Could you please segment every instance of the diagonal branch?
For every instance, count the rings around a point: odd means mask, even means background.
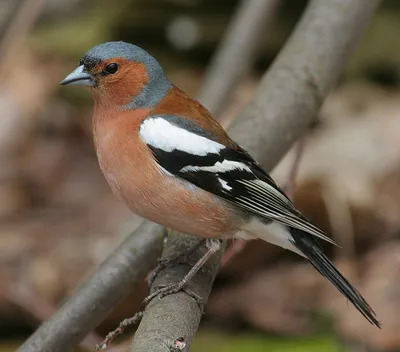
[[[106,317],[117,304],[132,292],[134,285],[143,280],[145,274],[151,270],[161,251],[163,239],[165,232],[161,226],[146,222],[124,240],[113,253],[108,257],[76,291],[74,295],[20,347],[18,351],[31,352],[37,351],[44,352],[69,351],[76,345]]]
[[[229,131],[232,137],[243,144],[249,150],[270,170],[285,153],[292,144],[307,128],[313,120],[324,98],[340,76],[352,50],[378,4],[380,0],[371,0],[367,3],[363,0],[312,0],[308,6],[296,30],[270,70],[264,77],[257,93],[250,105],[242,112]],[[159,300],[155,300],[147,307],[142,321],[135,335],[131,351],[137,352],[167,352],[173,350],[172,345],[178,339],[184,339],[187,349],[193,340],[203,311],[197,307],[194,300],[183,292]],[[206,302],[219,267],[218,258],[214,258],[213,262],[209,263],[203,272],[192,280],[190,289]],[[152,286],[162,283],[178,282],[188,269],[185,264],[162,271]],[[162,257],[165,258],[184,247],[189,248],[190,236],[174,235],[173,239],[165,246]]]
[[[198,99],[202,103],[217,117],[240,80],[246,75],[251,68],[256,58],[261,41],[265,36],[267,27],[272,30],[273,20],[281,0],[243,0],[240,5],[229,24],[220,46],[217,50],[206,72],[203,85],[198,95]]]
[[[351,53],[381,0],[328,0],[324,1],[312,0],[309,4],[294,32],[266,75],[262,79],[260,86],[250,105],[235,119],[230,129],[230,134],[243,144],[246,149],[269,170],[273,168],[291,146],[307,129],[313,122],[323,100],[339,79]],[[255,138],[248,138],[261,129],[266,131]]]
[[[3,282],[0,285],[0,297],[5,300],[28,313],[29,316],[33,317],[32,324],[34,320],[41,322],[46,320],[56,312],[55,307],[45,300],[31,287],[22,282],[15,283],[10,285]],[[89,350],[93,349],[94,345],[99,343],[102,341],[101,337],[94,332],[90,332],[78,345],[84,349]],[[118,348],[112,348],[107,352],[118,352]]]

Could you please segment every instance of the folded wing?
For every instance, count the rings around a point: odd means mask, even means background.
[[[142,139],[152,151],[159,167],[172,175],[186,180],[204,190],[219,196],[236,205],[256,215],[308,233],[331,243],[336,244],[319,229],[308,221],[303,215],[296,210],[293,204],[273,180],[246,151],[236,144],[226,145],[220,143],[208,133],[191,121],[171,115],[153,115],[145,119],[140,128],[139,132]]]

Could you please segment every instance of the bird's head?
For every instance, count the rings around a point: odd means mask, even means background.
[[[96,102],[101,104],[115,106],[123,109],[151,107],[156,105],[165,95],[172,86],[170,82],[165,76],[163,71],[156,59],[144,50],[132,44],[121,42],[107,42],[94,47],[84,54],[79,62],[78,67],[65,78],[60,84],[63,85],[77,85],[88,86]]]

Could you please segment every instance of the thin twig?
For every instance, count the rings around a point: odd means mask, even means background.
[[[232,96],[232,92],[236,87],[241,78],[245,77],[251,68],[257,56],[257,52],[260,46],[261,40],[265,38],[268,32],[267,27],[272,30],[272,26],[277,8],[281,1],[279,0],[242,0],[232,19],[229,24],[225,34],[206,72],[203,85],[198,95],[198,99],[217,117],[226,105],[228,98]]]
[[[37,19],[45,5],[46,0],[23,0],[17,10],[16,14],[5,33],[0,44],[0,80],[1,82],[8,71],[9,64],[11,64],[18,55],[18,53],[31,29],[34,25]]]
[[[138,311],[133,317],[129,318],[123,320],[116,329],[107,334],[104,340],[100,343],[95,346],[96,351],[99,351],[107,349],[110,343],[119,335],[123,334],[123,333],[128,326],[135,325],[140,322],[143,316],[143,311]]]
[[[303,137],[299,139],[299,140],[296,144],[294,150],[294,158],[289,170],[288,177],[287,181],[283,187],[283,189],[288,196],[289,198],[293,198],[294,194],[295,184],[296,186],[296,180],[300,164],[302,156],[304,152],[305,146],[305,138]]]
[[[221,259],[221,268],[225,267],[230,261],[240,253],[243,251],[247,244],[246,240],[239,239],[234,241],[233,241],[231,245],[227,248],[226,252],[223,255]]]
[[[354,225],[351,212],[351,205],[347,195],[340,184],[333,178],[322,188],[322,198],[324,202],[332,232],[333,238],[344,248],[341,248],[340,254],[348,258],[354,258],[356,253],[355,244],[355,238]]]

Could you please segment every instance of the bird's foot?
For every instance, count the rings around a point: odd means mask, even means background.
[[[184,279],[175,284],[167,285],[162,285],[158,286],[154,292],[148,296],[147,296],[143,302],[144,305],[146,306],[153,298],[157,297],[161,299],[166,296],[176,293],[180,291],[183,291],[188,295],[194,299],[201,309],[202,309],[204,302],[202,298],[191,290],[186,287],[185,287],[187,283]]]
[[[148,276],[147,281],[148,287],[150,288],[158,274],[167,267],[174,266],[181,264],[186,263],[193,265],[195,264],[190,261],[190,256],[204,243],[205,239],[201,239],[200,241],[186,251],[184,252],[179,252],[174,255],[170,257],[165,259],[159,260],[157,265],[153,272]]]
[[[220,250],[222,241],[219,239],[215,239],[211,238],[206,240],[206,248],[213,254]]]
[[[194,265],[184,278],[177,283],[165,286],[160,286],[143,301],[144,305],[147,305],[153,298],[158,296],[160,299],[166,296],[183,290],[190,296],[194,298],[201,308],[203,305],[203,299],[198,295],[185,287],[188,283],[202,267],[206,263],[210,257],[220,249],[221,245],[221,241],[217,239],[207,239],[206,243],[207,251]]]

